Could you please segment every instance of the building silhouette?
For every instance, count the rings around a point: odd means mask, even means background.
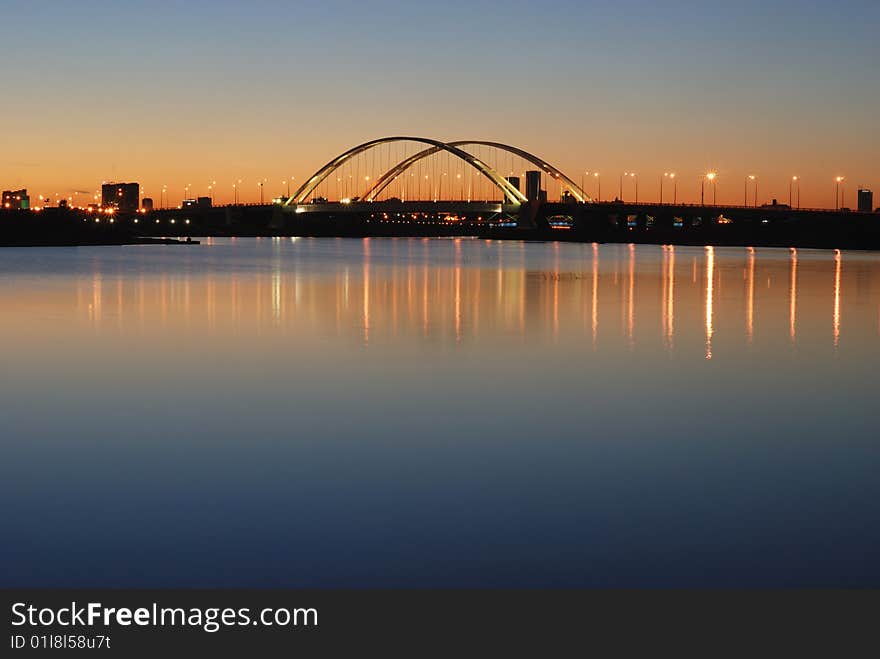
[[[536,170],[526,171],[526,188],[525,195],[529,201],[539,201],[541,198],[541,172]]]
[[[873,211],[873,195],[871,190],[866,188],[858,188],[858,198],[857,207],[859,212],[865,212],[869,213]]]
[[[2,208],[6,209],[23,210],[28,210],[30,207],[30,199],[26,189],[21,189],[19,190],[15,190],[3,191],[2,196]]]
[[[140,206],[139,198],[139,183],[119,183],[111,182],[102,185],[102,206],[105,208],[114,208],[119,211],[128,212],[136,212]]]

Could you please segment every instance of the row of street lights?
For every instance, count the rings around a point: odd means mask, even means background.
[[[717,190],[718,172],[710,171],[701,176],[700,203],[705,206],[705,186],[707,182],[712,188],[712,204],[717,206]],[[660,204],[664,203],[664,183],[668,181],[673,185],[673,197],[672,204],[677,204],[677,188],[678,178],[676,172],[665,172],[659,177],[660,187]],[[753,206],[758,207],[758,180],[756,175],[751,174],[744,177],[744,188],[743,205],[748,206],[749,183],[753,188]],[[800,209],[800,176],[792,176],[789,182],[789,206]],[[635,203],[638,203],[638,173],[626,171],[620,174],[618,199],[623,201],[624,183],[627,179],[632,180],[634,185]],[[581,178],[581,188],[585,190],[587,180],[591,177],[597,181],[597,201],[602,201],[600,171],[585,171]],[[842,193],[845,177],[838,176],[834,178],[835,188],[835,199],[834,208],[838,211],[843,205]],[[242,179],[238,179],[232,186],[233,204],[239,204]],[[168,201],[168,186],[163,184],[160,195],[160,207],[165,208]],[[209,196],[213,205],[217,187],[217,181],[213,179],[207,187]],[[269,179],[263,178],[257,182],[260,192],[260,203],[265,204],[264,187]],[[286,197],[290,198],[291,184],[296,177],[292,176],[281,181],[282,186],[286,186]],[[184,186],[185,197],[189,198],[190,191],[193,187],[191,183]]]
[[[242,184],[242,179],[238,179],[232,183],[232,203],[236,205],[240,203],[240,195]],[[213,206],[218,189],[217,180],[211,180],[207,186],[208,196],[211,200]],[[162,186],[160,193],[160,208],[166,208],[169,203],[167,184]],[[264,187],[268,180],[267,178],[259,179],[256,184],[260,192],[260,202],[262,205],[265,201],[264,194]],[[281,185],[286,188],[286,193],[288,199],[290,197],[291,183],[296,177],[292,176],[287,179],[281,180]],[[189,183],[184,186],[184,199],[190,199],[190,193],[194,188],[193,183]]]
[[[701,183],[700,204],[705,206],[705,187],[707,183],[712,187],[712,204],[717,206],[717,191],[718,173],[714,171],[708,171],[700,177]],[[748,206],[749,183],[753,188],[753,206],[758,207],[758,176],[751,174],[744,177],[744,189],[743,206]],[[800,177],[796,175],[789,180],[789,207],[800,209]],[[659,203],[664,203],[664,182],[668,181],[673,184],[673,204],[677,204],[677,174],[673,172],[664,172],[660,179],[660,198]],[[638,203],[638,175],[634,172],[625,171],[619,175],[619,190],[618,199],[623,201],[624,183],[625,179],[632,179],[634,184],[635,203]],[[835,209],[841,208],[843,204],[841,196],[845,177],[838,176],[834,178],[835,186]],[[585,182],[591,176],[597,180],[597,200],[601,202],[601,178],[599,172],[584,171],[581,188],[585,190]]]

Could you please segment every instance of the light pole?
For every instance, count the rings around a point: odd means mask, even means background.
[[[715,206],[718,199],[718,187],[715,183],[715,179],[718,178],[717,172],[710,172],[706,175],[706,179],[712,187],[712,205]],[[700,203],[703,204],[703,187],[701,183],[700,188]]]
[[[260,205],[264,205],[264,184],[266,181],[266,179],[264,179],[258,182],[258,183],[260,190]]]
[[[747,200],[747,196],[748,182],[751,181],[755,182],[755,206],[757,206],[757,186],[756,179],[755,175],[748,175],[744,181],[744,206],[748,206]]]
[[[620,179],[619,199],[622,203],[623,199],[623,182],[624,178],[629,177],[634,179],[635,189],[635,203],[638,203],[638,181],[636,173],[632,172],[624,172]]]
[[[675,174],[671,173],[665,172],[660,179],[660,204],[663,205],[663,189],[664,179],[669,178],[674,184]]]
[[[601,201],[601,180],[600,173],[598,172],[594,172],[593,176],[597,179],[597,201]]]
[[[844,180],[845,177],[841,176],[837,176],[835,180],[836,185],[835,192],[835,210],[839,210],[842,205],[841,192],[841,184]]]
[[[670,174],[670,178],[673,182],[673,205],[677,205],[677,182],[676,175],[674,172]]]
[[[714,182],[717,177],[717,172],[712,171],[705,174],[701,181],[701,205],[705,205],[704,198],[704,184],[706,180],[713,186],[713,205],[715,205],[716,197]]]
[[[789,184],[789,206],[792,207],[792,188],[794,183],[798,184],[797,185],[797,208],[800,209],[800,198],[799,191],[800,193],[799,176],[793,176]]]

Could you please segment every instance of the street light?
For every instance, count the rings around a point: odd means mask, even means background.
[[[714,183],[714,182],[717,177],[717,172],[712,171],[705,174],[701,179],[701,205],[705,206],[704,197],[704,187],[705,181],[709,181],[710,185]],[[713,186],[713,204],[714,206],[715,194],[715,189]]]
[[[660,179],[660,204],[663,204],[663,189],[664,179],[669,178],[675,184],[675,173],[664,172],[663,176]]]
[[[638,184],[637,177],[636,173],[632,172],[625,172],[620,176],[619,191],[619,200],[623,202],[623,182],[624,178],[629,177],[634,179],[635,183],[635,203],[638,203]]]
[[[838,210],[842,206],[841,191],[841,183],[844,181],[845,177],[841,176],[837,176],[835,180],[836,184],[835,193],[835,209]]]
[[[597,201],[601,201],[601,182],[600,173],[598,172],[594,172],[593,176],[597,179]]]
[[[800,209],[800,185],[798,176],[793,176],[789,184],[789,207],[793,206],[792,205],[792,190],[793,184],[797,184],[797,208]]]
[[[749,181],[753,181],[755,186],[755,205],[757,208],[757,190],[756,175],[749,175],[745,177],[744,186],[744,206],[748,206],[747,199],[747,190]]]

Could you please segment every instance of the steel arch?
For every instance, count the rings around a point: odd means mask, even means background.
[[[450,144],[428,138],[400,136],[382,138],[369,141],[349,149],[326,164],[311,177],[285,202],[284,206],[301,203],[332,173],[346,162],[357,155],[375,146],[382,144],[401,141],[411,141],[429,145],[432,153],[442,150],[446,151],[468,163],[490,179],[495,185],[501,189],[505,196],[511,203],[520,204],[527,201],[526,197],[493,169],[474,156]]]
[[[555,178],[563,180],[577,200],[583,203],[592,202],[591,198],[573,181],[559,170],[545,161],[530,153],[516,147],[496,142],[472,140],[462,140],[445,143],[449,146],[457,148],[462,146],[477,145],[492,147],[515,154],[537,166]],[[373,201],[383,189],[389,185],[395,178],[419,160],[434,154],[442,149],[432,146],[403,160],[380,177],[364,197],[368,201]]]

